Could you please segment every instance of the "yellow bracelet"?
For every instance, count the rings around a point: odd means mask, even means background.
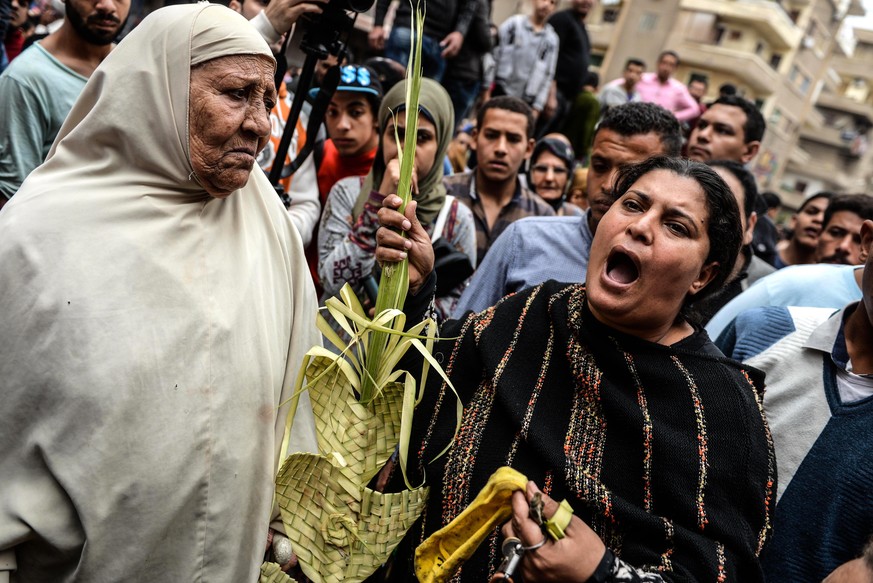
[[[565,498],[560,504],[555,514],[544,522],[545,529],[552,539],[557,541],[565,537],[565,530],[570,523],[573,515],[573,509]]]

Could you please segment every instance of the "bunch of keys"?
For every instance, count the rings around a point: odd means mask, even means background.
[[[513,576],[521,561],[525,550],[520,539],[513,537],[507,537],[504,541],[501,549],[504,559],[491,579],[489,583],[496,583],[501,582],[514,583]],[[530,508],[529,517],[542,527],[544,521],[543,516],[543,509],[544,505],[541,493],[537,492],[530,501]]]

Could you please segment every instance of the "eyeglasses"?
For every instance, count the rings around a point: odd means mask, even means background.
[[[536,164],[531,169],[533,172],[546,174],[550,170],[556,175],[566,175],[568,172],[567,168],[563,166],[553,166],[542,164]]]

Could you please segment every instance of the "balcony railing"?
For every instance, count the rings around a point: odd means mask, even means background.
[[[771,0],[681,0],[680,7],[685,10],[710,13],[718,15],[723,21],[741,23],[754,27],[775,48],[779,50],[787,50],[798,47],[804,32],[794,23],[781,5]]]

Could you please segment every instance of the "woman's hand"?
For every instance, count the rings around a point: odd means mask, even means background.
[[[606,547],[596,533],[578,517],[573,516],[570,523],[565,530],[566,537],[554,542],[530,516],[530,501],[540,489],[531,481],[527,483],[526,493],[518,491],[513,494],[512,501],[513,515],[511,521],[505,524],[502,529],[503,537],[514,536],[520,539],[524,547],[530,547],[538,544],[545,539],[545,544],[537,549],[527,551],[522,555],[521,570],[525,581],[550,582],[585,582],[591,577],[604,555]],[[551,518],[558,509],[559,503],[542,493],[544,518]]]
[[[396,158],[389,161],[385,169],[381,185],[379,187],[379,192],[386,195],[389,194],[397,193],[400,176],[400,161]],[[413,166],[412,179],[412,189],[414,193],[418,193],[417,182],[417,175]]]
[[[433,270],[434,256],[430,237],[417,219],[416,213],[417,203],[411,200],[406,208],[405,215],[397,211],[403,201],[397,195],[391,194],[384,199],[382,208],[377,212],[381,226],[376,233],[377,246],[375,256],[380,265],[399,262],[408,256],[409,262],[409,293],[416,294]],[[406,231],[407,237],[401,236],[398,231]]]

